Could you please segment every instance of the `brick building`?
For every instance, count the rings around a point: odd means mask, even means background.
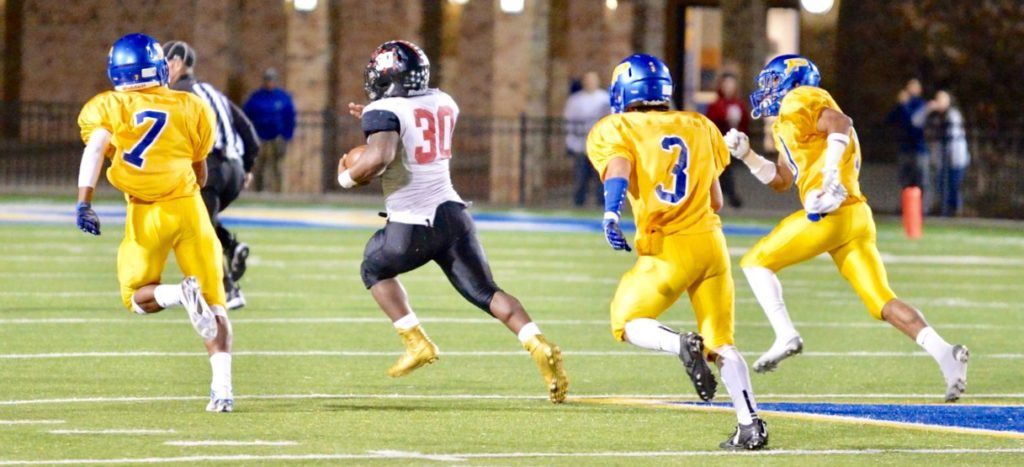
[[[497,118],[559,116],[571,80],[592,69],[604,75],[623,57],[637,50],[664,56],[681,83],[680,107],[692,108],[707,102],[715,74],[725,68],[738,72],[749,81],[769,53],[777,52],[763,40],[773,27],[785,35],[781,48],[795,48],[799,40],[797,1],[577,0],[320,0],[140,0],[132,2],[101,0],[5,0],[3,10],[3,99],[4,103],[49,102],[79,104],[108,86],[104,64],[109,44],[122,34],[141,30],[162,40],[186,40],[198,50],[197,75],[239,101],[258,86],[262,69],[272,66],[279,70],[300,111],[333,120],[349,101],[363,101],[362,68],[374,46],[388,39],[401,38],[421,44],[434,62],[433,84],[449,91],[461,105],[464,115]],[[353,139],[349,125],[341,119],[338,127],[306,125],[303,144],[292,151],[286,185],[289,191],[318,192],[329,182],[329,162],[307,155],[336,150]],[[494,133],[478,152],[489,154],[482,164],[492,167],[515,166],[538,150]],[[510,202],[525,197],[523,175],[505,170],[490,170],[488,190],[491,201]],[[541,172],[529,184],[545,185]]]

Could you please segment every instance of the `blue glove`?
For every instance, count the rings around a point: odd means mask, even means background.
[[[606,213],[603,223],[603,228],[608,244],[615,250],[624,250],[628,252],[632,251],[619,225],[619,220],[617,215],[611,215],[614,213]]]
[[[100,221],[98,216],[91,207],[91,203],[85,202],[80,202],[76,205],[77,217],[77,227],[84,232],[99,236],[100,234]]]
[[[621,207],[625,199],[626,191],[628,187],[628,180],[621,177],[607,179],[604,184],[605,208],[604,219],[602,225],[607,240],[614,250],[619,250],[632,251],[625,238],[619,224]]]

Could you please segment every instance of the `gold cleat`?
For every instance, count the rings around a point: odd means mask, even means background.
[[[537,335],[530,339],[524,346],[536,364],[547,385],[551,402],[556,403],[561,403],[565,401],[568,390],[569,381],[563,366],[562,354],[560,348],[555,344],[548,342],[543,335]]]
[[[434,362],[438,359],[439,349],[425,333],[420,325],[418,325],[412,328],[398,331],[402,339],[405,346],[405,352],[388,370],[388,375],[395,378],[407,375],[416,369]]]

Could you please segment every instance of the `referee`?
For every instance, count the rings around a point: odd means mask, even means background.
[[[246,304],[238,283],[245,271],[249,248],[245,243],[240,242],[220,222],[218,215],[238,197],[242,189],[250,183],[252,168],[259,150],[259,144],[252,124],[240,108],[209,84],[194,78],[195,52],[190,45],[182,41],[170,41],[163,44],[163,51],[168,63],[170,87],[175,90],[191,92],[200,96],[210,105],[216,115],[215,144],[207,159],[208,177],[206,185],[202,187],[201,194],[225,254],[224,284],[227,297],[227,308],[232,309],[241,308]]]

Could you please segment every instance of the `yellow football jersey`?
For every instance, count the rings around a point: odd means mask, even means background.
[[[113,160],[106,174],[110,183],[131,197],[148,202],[161,201],[190,196],[199,190],[191,163],[205,159],[214,144],[213,126],[215,119],[212,109],[197,96],[190,93],[171,90],[164,85],[135,91],[107,91],[92,98],[83,108],[78,118],[82,139],[87,142],[95,129],[103,128],[111,133],[111,150],[105,155]]]
[[[624,157],[632,163],[633,170],[630,177],[628,195],[637,226],[636,245],[643,245],[645,237],[658,234],[693,233],[707,232],[721,227],[721,220],[710,206],[710,191],[714,181],[731,161],[721,132],[705,116],[692,112],[668,111],[648,111],[644,112],[627,112],[606,116],[591,129],[587,141],[588,157],[602,177],[609,162],[616,157]]]
[[[821,88],[810,86],[800,86],[788,92],[782,101],[778,117],[771,128],[776,139],[777,148],[792,172],[800,195],[800,199],[804,200],[808,191],[812,189],[820,188],[824,163],[824,152],[827,145],[827,134],[817,130],[817,122],[823,110],[829,108],[841,112],[840,108],[827,91]],[[849,195],[843,206],[866,200],[860,189],[859,182],[859,175],[861,160],[859,141],[855,131],[851,130],[850,142],[840,162],[839,176]]]

